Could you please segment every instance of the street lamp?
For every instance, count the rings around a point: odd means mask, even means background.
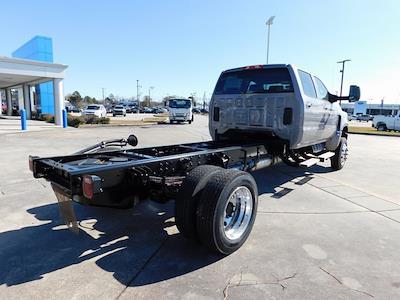
[[[336,63],[342,64],[342,69],[339,71],[342,73],[341,78],[340,95],[341,98],[342,96],[342,92],[343,84],[344,74],[345,64],[346,62],[350,62],[352,60],[348,59],[344,59],[346,60],[339,61]],[[339,104],[341,104],[341,100],[340,99]]]
[[[273,23],[273,21],[275,17],[276,16],[271,16],[266,22],[266,26],[268,26],[268,30],[267,45],[267,58],[266,62],[268,65],[269,59],[269,52],[270,36],[270,28]]]

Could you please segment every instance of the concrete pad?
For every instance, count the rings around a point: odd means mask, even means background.
[[[323,187],[322,190],[323,190],[339,197],[345,198],[365,196],[370,196],[370,195],[357,189],[355,189],[349,186],[344,185],[340,185],[340,186],[327,187]]]
[[[396,210],[400,210],[400,205],[383,199],[372,196],[359,196],[357,197],[348,197],[348,198],[351,202],[359,205],[374,211]]]
[[[400,289],[394,288],[400,277],[400,270],[390,263],[392,258],[398,256],[397,248],[400,244],[398,238],[399,226],[373,213],[368,212],[363,214],[341,215],[320,215],[311,217],[302,215],[258,215],[252,235],[242,249],[227,257],[222,258],[204,255],[201,249],[180,244],[178,237],[169,237],[166,244],[122,294],[122,299],[143,299],[160,297],[164,299],[222,299],[228,289],[228,299],[254,299],[258,298],[309,299],[333,298],[338,299],[363,299],[372,297],[379,298],[396,298],[400,296]]]
[[[394,211],[387,211],[381,212],[381,214],[390,218],[400,223],[400,211],[398,210]]]

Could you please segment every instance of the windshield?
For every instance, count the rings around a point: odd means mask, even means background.
[[[169,107],[172,108],[190,108],[191,106],[191,100],[183,99],[172,99],[174,100],[169,100]]]
[[[215,88],[214,94],[242,94],[265,93],[284,93],[293,92],[293,87],[289,71],[285,68],[270,68],[264,69],[240,70],[239,71],[227,72],[222,74]]]
[[[101,108],[98,106],[89,106],[88,105],[87,110],[97,110]]]
[[[123,109],[125,107],[123,106],[115,106],[116,109]]]

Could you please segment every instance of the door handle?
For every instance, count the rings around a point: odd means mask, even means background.
[[[307,102],[306,105],[308,108],[312,106],[312,103],[311,102]]]
[[[328,107],[324,107],[325,110],[328,110],[330,108]]]

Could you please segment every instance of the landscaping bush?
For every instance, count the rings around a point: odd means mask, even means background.
[[[68,126],[75,127],[75,128],[79,127],[80,124],[84,124],[84,120],[81,118],[83,117],[75,116],[68,115]]]
[[[68,125],[72,127],[79,127],[79,125],[84,124],[108,124],[110,123],[110,119],[108,118],[99,118],[95,116],[75,116],[77,117],[72,116],[68,116]]]
[[[55,123],[55,120],[53,115],[46,114],[42,114],[40,117],[40,120],[50,123]]]
[[[68,126],[77,128],[78,127],[83,124],[108,124],[110,123],[110,119],[105,117],[101,118],[99,118],[96,116],[73,116],[68,114],[67,118],[68,120]],[[54,116],[46,114],[44,114],[40,116],[40,120],[45,121],[49,123],[54,123]]]

